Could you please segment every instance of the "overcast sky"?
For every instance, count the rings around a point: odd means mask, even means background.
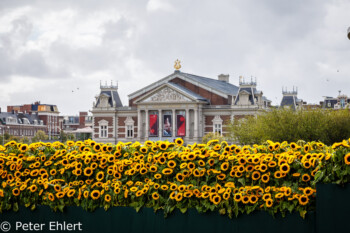
[[[231,83],[238,85],[240,74],[248,79],[252,76],[257,78],[258,87],[273,104],[279,104],[282,98],[282,85],[292,91],[293,85],[298,87],[298,97],[309,103],[319,103],[326,96],[338,96],[338,90],[350,96],[350,42],[346,35],[350,22],[350,1],[320,1],[296,0],[290,1],[268,0],[242,1],[224,0],[209,1],[201,0],[138,0],[126,1],[104,0],[86,0],[32,1],[0,0],[0,107],[6,112],[6,106],[32,103],[37,100],[47,104],[56,104],[62,115],[70,114],[75,116],[80,111],[91,110],[95,95],[99,94],[100,80],[109,82],[119,83],[119,94],[124,105],[128,105],[127,95],[172,73],[175,59],[181,60],[181,71],[216,79],[220,73],[229,74]]]

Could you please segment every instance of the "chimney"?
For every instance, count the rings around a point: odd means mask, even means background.
[[[221,74],[219,75],[218,76],[218,80],[223,81],[227,83],[229,83],[229,74],[225,75],[226,74]]]

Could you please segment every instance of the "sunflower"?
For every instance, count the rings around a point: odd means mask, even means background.
[[[246,160],[244,157],[242,157],[238,159],[238,163],[241,165],[245,165],[247,161]]]
[[[249,202],[252,204],[254,204],[258,201],[258,197],[255,195],[251,195],[249,198]]]
[[[52,203],[55,199],[55,197],[52,193],[48,193],[48,198]]]
[[[173,169],[169,168],[166,168],[162,170],[162,173],[165,175],[171,175],[173,173]]]
[[[104,198],[104,199],[106,202],[110,202],[112,198],[110,194],[106,194]]]
[[[310,148],[309,144],[305,144],[307,145],[304,145],[304,152],[307,153],[309,152]]]
[[[74,144],[74,141],[67,141],[66,144],[67,142],[67,146],[71,147],[74,146],[75,142]]]
[[[309,200],[308,196],[305,195],[301,195],[298,200],[299,200],[299,204],[302,205],[306,205],[309,201]]]
[[[344,157],[344,161],[346,165],[350,165],[350,153],[346,154]]]
[[[163,176],[159,173],[158,173],[154,175],[154,178],[157,179],[161,179],[162,177]]]
[[[311,165],[310,161],[307,160],[303,162],[303,164],[304,168],[309,169],[310,168],[312,164]]]
[[[142,175],[146,174],[148,170],[146,169],[148,168],[142,167],[140,170],[140,174]]]
[[[267,174],[263,174],[261,177],[261,181],[265,183],[269,182],[269,175]]]
[[[215,160],[213,159],[209,159],[208,162],[209,166],[213,166],[215,162]]]
[[[246,195],[242,197],[242,203],[244,204],[248,204],[250,200],[249,196]]]
[[[114,189],[114,193],[117,194],[119,194],[121,190],[119,187],[115,187]]]
[[[266,205],[268,208],[272,207],[273,203],[273,200],[271,199],[267,199],[266,201]]]
[[[260,179],[260,172],[258,171],[254,171],[252,174],[252,178],[253,180],[257,180]]]
[[[268,168],[269,167],[265,164],[260,164],[259,170],[262,172],[265,172]]]
[[[176,162],[173,160],[169,160],[167,164],[167,165],[169,168],[173,168],[176,167]]]
[[[270,161],[268,164],[269,167],[275,167],[277,165],[276,161]]]
[[[178,187],[178,191],[182,192],[186,191],[186,186],[185,185],[181,185]]]
[[[62,192],[57,192],[56,195],[57,198],[60,199],[64,197],[65,196],[65,192],[60,191]]]
[[[222,171],[224,171],[228,170],[229,166],[229,163],[227,162],[223,162],[225,163],[222,163],[220,167]]]
[[[160,186],[161,190],[165,191],[169,189],[169,186],[167,185],[161,185],[161,188]]]
[[[39,188],[34,184],[30,186],[29,189],[31,192],[34,192]]]
[[[277,171],[274,173],[274,177],[277,179],[281,178],[282,176],[282,172],[281,171]]]
[[[76,190],[72,189],[70,189],[67,193],[67,197],[71,197],[75,194]]]
[[[151,165],[149,169],[150,172],[156,172],[158,170],[157,166],[153,165]]]
[[[90,167],[86,167],[84,170],[84,175],[88,177],[92,175],[93,173],[93,169]]]
[[[12,191],[12,193],[14,196],[18,196],[20,194],[20,190],[18,188],[14,188]]]
[[[195,168],[195,164],[193,162],[189,162],[187,165],[187,167],[189,170],[193,170]]]
[[[22,144],[19,149],[21,149],[19,150],[23,153],[25,153],[29,148],[27,144]]]
[[[310,177],[308,174],[303,174],[302,177],[302,181],[306,182],[310,181],[311,178]]]
[[[97,173],[96,176],[96,180],[98,181],[102,181],[104,177],[104,173],[105,172],[101,171]],[[84,173],[85,175],[85,170]]]
[[[236,193],[234,196],[234,201],[236,202],[240,202],[242,199],[242,194],[240,193]]]
[[[168,143],[164,142],[162,142],[159,144],[159,148],[162,150],[166,150],[168,147]]]
[[[265,202],[267,199],[271,199],[271,194],[269,193],[265,193],[262,197],[262,198]]]
[[[178,193],[177,195],[176,193],[175,200],[179,202],[180,201],[181,201],[183,197],[183,193]]]
[[[173,190],[177,190],[177,188],[178,188],[176,184],[172,183],[170,186],[170,190],[175,191]]]
[[[222,174],[218,174],[217,177],[218,180],[224,180],[226,178],[226,174],[220,173]]]
[[[290,170],[290,166],[286,163],[284,163],[280,165],[280,171],[284,173],[288,173]]]
[[[309,196],[313,194],[313,189],[310,187],[306,187],[303,191],[304,195]]]
[[[139,150],[140,152],[145,154],[146,153],[148,152],[148,148],[145,146],[141,147]]]
[[[179,138],[175,139],[175,144],[179,147],[181,147],[182,146],[184,142],[182,138]]]
[[[185,177],[182,173],[178,173],[176,174],[176,178],[179,182],[183,182],[185,178]]]
[[[99,152],[101,149],[101,145],[97,143],[93,146],[94,151]]]
[[[55,184],[54,186],[54,190],[57,192],[60,192],[61,190],[61,186],[59,184]]]
[[[99,190],[93,190],[90,194],[91,198],[94,200],[98,199],[99,198],[101,194]]]
[[[221,196],[217,194],[215,194],[212,199],[213,204],[218,205],[221,201]]]

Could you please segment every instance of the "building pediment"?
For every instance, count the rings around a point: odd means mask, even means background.
[[[135,101],[136,104],[140,104],[145,103],[143,104],[154,103],[185,103],[198,102],[198,96],[195,96],[190,93],[183,90],[175,84],[167,83],[158,88],[146,95],[140,98]]]

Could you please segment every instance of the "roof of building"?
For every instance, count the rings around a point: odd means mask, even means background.
[[[178,89],[183,92],[195,99],[198,100],[204,101],[208,101],[209,100],[199,95],[184,87],[180,85],[174,83],[168,82],[170,83],[166,83],[169,85],[177,89]]]
[[[123,107],[121,100],[118,93],[117,89],[113,90],[102,90],[100,93],[100,95],[105,95],[109,98],[108,100],[108,104],[109,102],[110,106],[117,107]],[[95,106],[98,106],[100,101],[100,99],[99,97]],[[113,101],[115,101],[116,106],[113,105]]]
[[[281,107],[286,106],[290,106],[294,109],[295,109],[297,100],[298,100],[296,96],[290,95],[287,95],[283,96],[281,103]]]
[[[23,119],[22,121],[23,118],[29,119],[27,120],[31,123],[29,124],[34,124],[34,120],[37,120],[35,121],[40,122],[38,115],[34,114],[15,113],[9,112],[1,112],[0,115],[0,120],[2,124],[4,124],[6,123],[6,119],[7,117],[11,117],[16,119],[17,123],[19,123],[18,118],[19,120],[20,118],[23,123]]]
[[[239,87],[236,86],[230,83],[216,79],[209,78],[191,74],[187,73],[179,72],[178,73],[188,78],[194,80],[192,81],[198,82],[211,88],[215,89],[228,95],[236,95],[238,91]]]

